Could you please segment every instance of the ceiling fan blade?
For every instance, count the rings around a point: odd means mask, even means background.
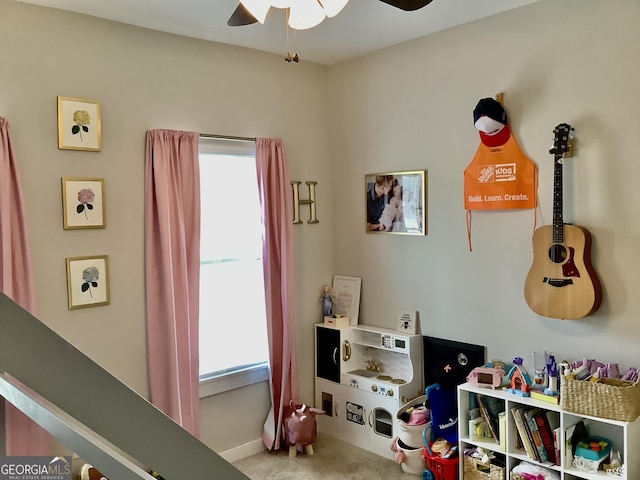
[[[250,25],[259,21],[246,9],[242,3],[239,3],[238,6],[231,16],[227,22],[227,26],[239,26]]]
[[[405,11],[414,11],[423,8],[429,4],[434,0],[379,0],[387,4]]]

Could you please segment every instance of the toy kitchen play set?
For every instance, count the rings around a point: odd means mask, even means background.
[[[424,393],[423,379],[422,336],[418,334],[408,334],[381,328],[363,325],[347,326],[340,328],[319,323],[316,327],[316,405],[327,413],[317,418],[320,430],[333,436],[391,459],[396,455],[389,449],[398,429],[397,412],[406,403]]]

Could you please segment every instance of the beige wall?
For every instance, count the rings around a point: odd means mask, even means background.
[[[637,346],[640,335],[638,244],[640,238],[638,136],[640,129],[640,97],[637,90],[640,71],[640,5],[637,1],[548,0],[394,47],[330,68],[331,138],[338,155],[334,157],[334,216],[336,269],[363,276],[362,320],[369,324],[392,327],[397,309],[408,308],[420,311],[422,333],[488,345],[488,357],[509,360],[518,355],[530,359],[531,350],[548,350],[570,360],[588,357],[640,368]],[[463,172],[476,151],[479,139],[471,113],[480,99],[503,91],[514,135],[524,152],[539,165],[539,225],[552,223],[553,157],[549,154],[555,125],[566,121],[575,128],[577,156],[565,162],[565,220],[590,228],[594,241],[592,258],[603,285],[604,303],[595,316],[572,322],[538,317],[528,309],[523,297],[523,282],[531,264],[533,211],[473,212],[472,219],[473,253],[468,250],[463,197]],[[424,238],[366,235],[361,227],[364,202],[361,185],[364,173],[418,169],[428,169],[428,236]]]
[[[282,137],[286,145],[292,180],[318,180],[318,225],[296,225],[296,313],[302,401],[311,401],[313,390],[313,323],[319,320],[318,289],[336,273],[363,277],[361,318],[364,323],[394,328],[398,308],[420,310],[422,333],[485,344],[491,357],[508,359],[538,349],[552,350],[562,358],[594,357],[636,367],[640,309],[635,292],[640,284],[636,250],[639,236],[637,134],[640,129],[640,108],[636,82],[640,74],[640,6],[635,0],[548,0],[329,67],[305,63],[291,66],[275,55],[168,35],[82,16],[0,0],[0,86],[0,114],[9,120],[22,177],[33,244],[40,315],[42,320],[140,393],[147,393],[144,329],[143,190],[144,132],[154,128],[172,128],[219,134]],[[593,261],[604,286],[604,303],[595,316],[576,322],[539,318],[526,307],[521,286],[531,263],[532,211],[473,213],[473,253],[468,252],[461,175],[479,142],[471,114],[478,99],[503,91],[514,134],[524,151],[540,166],[538,225],[551,223],[552,159],[548,152],[556,123],[567,122],[576,128],[577,155],[566,164],[565,219],[588,227],[594,235]],[[428,169],[428,237],[364,234],[364,173]],[[268,392],[262,384],[203,401],[203,440],[219,452],[259,438]],[[98,98],[103,108],[103,149],[102,153],[59,151],[56,142],[56,95]],[[59,178],[72,175],[106,178],[108,229],[101,231],[66,231],[62,230]],[[111,306],[67,311],[64,257],[87,254],[109,254],[112,279]],[[242,415],[246,422],[230,424],[235,415]]]
[[[331,177],[327,165],[329,161],[327,95],[327,67],[303,62],[295,65],[284,62],[281,56],[155,32],[76,14],[0,0],[0,107],[0,115],[8,119],[21,176],[33,246],[39,317],[48,325],[142,395],[147,395],[144,293],[143,232],[143,179],[145,131],[157,128],[181,129],[213,134],[283,138],[293,180],[317,181],[318,225],[296,225],[296,316],[301,357],[301,389],[304,401],[313,401],[313,346],[312,325],[321,318],[316,300],[321,287],[332,275]],[[259,385],[247,389],[244,402],[238,402],[238,391],[203,400],[203,440],[217,451],[224,450],[257,439],[268,410],[268,389]],[[57,149],[56,100],[57,95],[96,99],[102,103],[102,152],[80,152]],[[65,232],[62,227],[60,179],[63,175],[105,178],[107,229]],[[95,254],[109,254],[111,281],[111,305],[71,311],[67,310],[65,257]],[[229,418],[246,419],[229,429]],[[241,325],[234,340],[242,347]],[[302,219],[307,220],[308,211],[302,211]]]

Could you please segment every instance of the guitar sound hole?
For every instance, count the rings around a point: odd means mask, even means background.
[[[550,247],[549,252],[549,257],[552,262],[557,263],[563,263],[567,258],[567,250],[563,245],[559,244],[555,244]]]

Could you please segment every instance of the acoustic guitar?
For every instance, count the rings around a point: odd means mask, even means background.
[[[590,315],[597,311],[602,301],[602,292],[600,282],[591,262],[590,255],[592,240],[591,234],[586,228],[564,223],[563,218],[563,160],[569,150],[569,141],[572,128],[564,122],[554,129],[555,138],[553,147],[550,151],[554,156],[553,223],[536,229],[533,236],[533,262],[525,281],[524,288],[525,299],[530,309],[541,316],[562,319],[579,319]]]

